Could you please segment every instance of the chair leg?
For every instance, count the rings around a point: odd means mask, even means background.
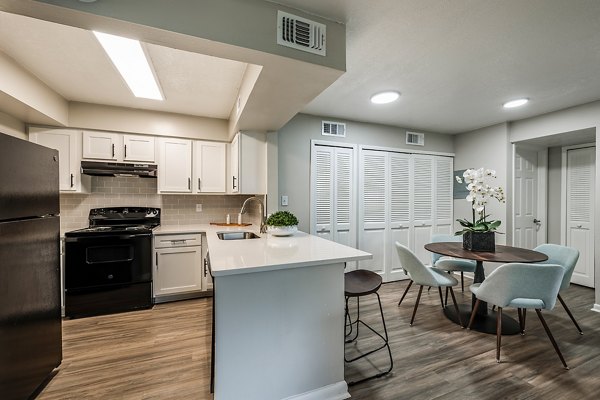
[[[502,321],[502,307],[498,307],[497,318],[497,340],[496,359],[497,363],[500,363],[500,349],[501,345],[502,327],[501,325]]]
[[[463,293],[464,291],[464,273],[465,272],[461,271],[461,289]]]
[[[522,316],[523,320],[522,329],[523,335],[525,332],[526,324],[526,320],[527,310],[528,309],[524,308],[522,310]]]
[[[520,330],[521,335],[524,335],[524,326],[523,317],[523,313],[521,308],[517,308]]]
[[[583,332],[578,324],[575,319],[570,310],[562,298],[560,294],[558,294],[558,299],[574,324],[581,335],[583,335]]]
[[[563,365],[565,369],[569,369],[559,348],[556,342],[543,317],[540,309],[535,309],[538,316],[553,346]]]
[[[423,288],[422,284],[419,289],[419,290],[416,302],[414,308],[410,323],[410,326],[412,326],[414,321],[417,310],[420,300]]]
[[[409,283],[406,288],[398,304],[399,307],[407,294],[413,282],[412,280],[409,280]]]
[[[460,314],[460,310],[457,303],[454,292],[452,287],[446,287],[449,288],[449,289],[454,305],[457,315],[458,320],[461,327],[462,328],[464,329],[465,327],[463,324]]]
[[[440,300],[442,308],[443,310],[445,307],[443,299],[442,292],[442,291],[441,287],[438,287],[439,297],[440,295]]]
[[[447,306],[448,300],[448,287],[446,287],[445,296],[444,306]]]
[[[473,308],[469,322],[468,326],[466,327],[470,330],[476,314],[477,310],[479,306],[480,300],[478,299],[476,299],[476,301],[473,307]]]

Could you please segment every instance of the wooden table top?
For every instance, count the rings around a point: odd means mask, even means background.
[[[510,246],[498,245],[495,246],[495,252],[490,252],[470,251],[463,248],[462,242],[437,242],[435,243],[429,243],[424,246],[428,251],[448,256],[479,261],[507,263],[512,262],[538,262],[545,261],[549,258],[545,254],[532,250]]]

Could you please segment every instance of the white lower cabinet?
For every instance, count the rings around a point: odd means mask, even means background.
[[[204,266],[202,254],[201,237],[200,233],[190,233],[186,234],[154,235],[154,249],[153,290],[156,303],[187,298],[198,297],[203,289],[203,282]]]

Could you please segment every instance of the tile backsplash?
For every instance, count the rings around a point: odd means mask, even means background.
[[[161,225],[178,225],[201,224],[213,222],[225,222],[226,214],[231,214],[231,221],[235,223],[242,204],[251,195],[173,195],[157,194],[157,179],[120,177],[92,177],[91,188],[91,194],[60,194],[61,232],[87,227],[89,210],[93,208],[123,206],[132,206],[155,207],[161,208],[162,212]],[[259,219],[258,205],[252,202],[253,206],[248,213],[243,215],[243,222],[256,224]],[[196,204],[202,204],[203,212],[196,212]]]

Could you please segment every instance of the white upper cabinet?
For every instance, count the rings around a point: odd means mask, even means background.
[[[228,193],[254,194],[266,194],[266,135],[259,133],[243,132],[239,132],[234,138],[230,146],[230,177],[228,183],[229,186]]]
[[[154,137],[138,135],[122,135],[123,147],[123,161],[140,162],[155,162],[155,141]]]
[[[230,146],[230,164],[231,178],[230,193],[239,193],[240,191],[239,186],[240,164],[240,133],[235,135],[235,136]]]
[[[116,162],[155,162],[155,141],[154,137],[141,135],[127,135],[109,132],[95,131],[83,131],[82,139],[83,141],[83,159],[115,161]]]
[[[193,160],[194,168],[193,185],[195,193],[226,193],[226,143],[199,141],[194,141],[194,155]]]
[[[117,161],[121,157],[120,150],[120,135],[116,133],[95,131],[83,131],[83,159],[93,159]]]
[[[158,191],[161,193],[192,193],[192,140],[169,138],[157,138],[158,154]]]
[[[80,132],[75,130],[61,129],[31,128],[29,132],[29,141],[57,150],[59,153],[59,188],[61,192],[87,192],[89,189],[90,177],[81,175],[80,171],[81,147]]]

